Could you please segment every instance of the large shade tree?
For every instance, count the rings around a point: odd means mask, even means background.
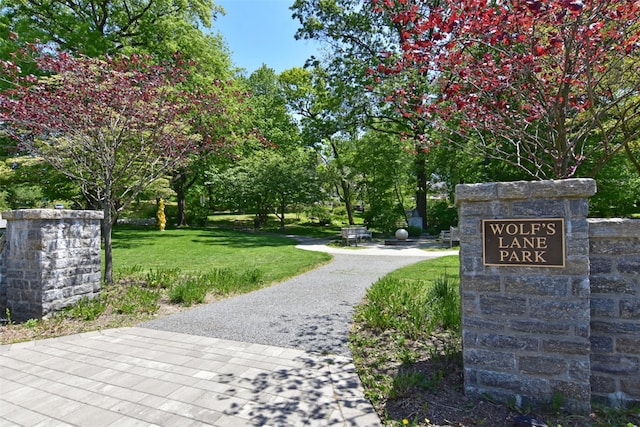
[[[227,102],[226,108],[241,110],[241,106],[236,105],[239,89],[230,87],[232,72],[229,51],[221,35],[203,31],[212,27],[213,21],[224,11],[211,0],[197,0],[189,2],[178,0],[160,0],[133,2],[128,0],[109,2],[89,1],[36,1],[0,0],[0,58],[8,58],[26,42],[41,43],[70,53],[98,57],[108,54],[148,54],[160,59],[171,59],[178,51],[191,69],[183,85],[191,87],[204,86],[216,88],[221,102]],[[177,225],[186,225],[186,197],[191,187],[198,179],[202,163],[208,161],[210,152],[202,150],[189,156],[189,160],[173,171],[171,182],[178,204]],[[215,117],[200,116],[201,122],[210,124],[205,133],[232,136],[236,124],[228,120],[222,123]],[[27,63],[22,63],[23,70],[31,66]]]
[[[388,17],[402,29],[400,50],[383,52],[387,62],[369,71],[375,81],[386,82],[409,69],[430,80],[437,91],[429,93],[416,86],[412,80],[398,83],[390,99],[400,107],[402,114],[416,122],[435,123],[451,136],[450,141],[472,141],[475,150],[487,156],[512,163],[537,178],[567,178],[575,175],[578,168],[589,165],[591,169],[582,173],[592,175],[617,153],[626,152],[635,161],[632,143],[640,137],[640,3],[636,0],[611,1],[597,0],[512,0],[508,1],[468,0],[409,1],[405,0],[372,0],[376,12]],[[436,142],[427,137],[423,143],[427,146]]]
[[[212,21],[223,10],[210,0],[145,0],[141,1],[123,0],[109,1],[87,0],[0,0],[0,14],[6,21],[9,30],[18,34],[24,40],[30,41],[39,40],[56,44],[62,50],[79,52],[92,56],[98,56],[106,52],[112,53],[127,48],[140,48],[144,51],[158,53],[159,46],[164,45],[161,50],[169,48],[172,43],[175,49],[176,42],[199,27],[210,28]]]
[[[190,154],[199,149],[219,146],[221,141],[210,139],[206,129],[197,129],[199,116],[223,116],[225,112],[214,91],[183,91],[180,86],[185,79],[187,71],[179,57],[170,63],[155,64],[143,56],[118,56],[99,59],[34,48],[33,60],[44,76],[23,75],[15,64],[7,61],[0,63],[0,77],[12,83],[10,87],[0,92],[0,121],[10,135],[20,141],[20,148],[33,155],[41,157],[65,175],[78,183],[85,197],[104,211],[103,232],[105,244],[105,282],[112,282],[111,230],[121,211],[150,183],[180,166]]]
[[[386,14],[377,13],[377,4],[369,0],[296,0],[291,7],[301,26],[295,37],[315,39],[327,45],[331,53],[321,60],[325,74],[332,77],[328,82],[347,107],[348,114],[344,114],[338,119],[360,133],[367,129],[401,137],[407,150],[415,154],[412,159],[415,185],[415,204],[426,225],[427,193],[429,184],[427,171],[428,155],[421,145],[421,137],[431,128],[429,123],[404,114],[402,105],[396,105],[394,94],[398,86],[409,82],[420,91],[429,91],[429,79],[409,67],[384,76],[384,80],[367,72],[385,67],[389,52],[399,52],[402,41],[403,27]]]

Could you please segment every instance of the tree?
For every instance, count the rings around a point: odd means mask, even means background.
[[[282,228],[285,224],[285,214],[292,205],[317,202],[320,197],[320,189],[316,171],[316,162],[314,153],[309,150],[295,149],[284,153],[271,149],[266,149],[257,152],[239,161],[237,165],[217,175],[216,179],[225,183],[221,187],[227,189],[227,194],[222,197],[232,208],[244,211],[252,211],[256,213],[256,224],[265,224],[270,214],[275,213],[279,220]]]
[[[212,20],[224,11],[210,0],[198,0],[191,2],[169,0],[133,2],[127,0],[105,3],[93,1],[25,1],[1,0],[4,7],[0,9],[0,36],[7,35],[6,40],[0,42],[0,58],[9,58],[24,42],[43,43],[71,53],[99,57],[108,54],[148,54],[160,59],[169,60],[179,51],[183,62],[191,68],[183,84],[194,88],[215,86],[219,97],[229,102],[227,109],[236,108],[235,103],[242,99],[238,94],[238,89],[230,89],[229,80],[232,76],[230,54],[224,41],[219,34],[205,34],[201,28],[211,28]],[[177,195],[178,207],[177,225],[186,225],[186,195],[198,177],[196,172],[207,159],[207,151],[203,150],[197,154],[193,153],[189,156],[189,164],[185,163],[172,172],[171,184]],[[233,135],[231,120],[216,123],[216,118],[201,117],[202,122],[208,121],[212,126],[207,130],[210,134],[215,131],[219,134]]]
[[[350,120],[352,129],[358,127],[358,133],[369,130],[400,136],[408,144],[412,146],[410,150],[414,154],[415,198],[416,208],[426,222],[427,193],[428,181],[427,169],[428,154],[421,144],[422,136],[429,131],[431,124],[425,121],[417,120],[403,112],[403,106],[395,104],[395,91],[407,82],[411,82],[414,91],[430,91],[429,79],[412,69],[397,69],[381,78],[369,71],[384,69],[390,52],[400,52],[403,29],[401,24],[393,20],[386,14],[377,13],[377,2],[356,0],[298,0],[293,4],[294,16],[302,25],[295,37],[317,39],[327,44],[331,50],[331,55],[323,58],[322,65],[326,74],[331,76],[330,83],[340,85],[339,96],[343,99],[349,113],[340,120]]]
[[[610,159],[640,137],[640,75],[637,71],[640,61],[640,2],[633,0],[611,2],[591,0],[518,1],[454,0],[423,2],[400,0],[373,0],[377,11],[402,27],[400,50],[384,52],[387,62],[369,73],[377,80],[384,81],[408,69],[428,78],[440,89],[435,95],[417,88],[409,81],[399,85],[393,95],[393,100],[403,114],[416,122],[434,123],[441,128],[466,140],[473,139],[475,149],[491,157],[512,163],[538,178],[565,178],[573,176],[588,157],[597,158],[588,174],[594,174]],[[439,141],[425,140],[425,146]]]
[[[219,116],[225,113],[214,92],[186,92],[179,87],[187,73],[179,57],[173,63],[153,64],[147,56],[120,56],[95,59],[83,56],[75,57],[63,52],[34,49],[33,54],[36,65],[46,75],[42,77],[26,76],[11,62],[1,62],[0,76],[13,82],[13,87],[0,91],[0,120],[7,128],[11,136],[20,141],[20,148],[33,155],[41,157],[62,173],[78,183],[85,197],[104,210],[103,231],[105,250],[104,281],[112,282],[112,260],[111,231],[119,213],[150,183],[181,165],[187,155],[197,150],[199,145],[216,146],[223,143],[209,138],[205,130],[197,129],[197,118],[204,116]]]
[[[246,147],[262,144],[264,140],[256,130],[247,121],[249,108],[245,104],[244,99],[249,95],[244,91],[240,90],[233,81],[225,82],[213,82],[210,88],[214,91],[218,105],[218,111],[211,111],[193,118],[192,123],[195,129],[203,132],[197,143],[197,149],[192,151],[179,165],[170,172],[171,177],[170,184],[176,195],[178,208],[176,222],[177,226],[187,226],[187,215],[186,204],[188,194],[195,185],[202,180],[204,173],[212,163],[219,163],[222,156],[227,160],[239,159]],[[215,140],[216,144],[209,143]]]
[[[201,26],[209,29],[212,19],[223,10],[210,0],[183,1],[179,0],[153,0],[139,1],[121,0],[109,2],[92,0],[28,0],[24,1],[12,0],[2,0],[0,10],[3,16],[8,17],[10,30],[20,35],[23,41],[33,42],[39,40],[44,43],[53,42],[59,49],[91,56],[99,56],[105,53],[115,53],[125,48],[141,49],[148,53],[159,53],[157,47],[162,44],[168,47],[186,33]]]
[[[409,197],[416,194],[411,192],[414,188],[413,175],[411,169],[415,155],[404,148],[404,142],[396,135],[371,131],[361,136],[357,142],[352,161],[355,169],[360,172],[360,197],[365,202],[366,208],[364,214],[367,225],[380,231],[388,233],[393,233],[398,229],[398,224],[407,221],[406,210],[409,205]]]
[[[285,87],[285,91],[290,108],[300,117],[303,139],[308,147],[312,147],[318,152],[327,172],[325,176],[332,178],[335,192],[344,204],[347,212],[349,224],[354,225],[353,204],[355,194],[354,187],[354,171],[346,158],[349,152],[354,150],[353,142],[358,132],[357,121],[354,117],[355,110],[350,102],[353,98],[347,94],[348,90],[338,77],[328,74],[321,67],[316,67],[311,70],[296,68],[287,70],[279,76]]]
[[[24,156],[12,156],[0,163],[0,188],[6,188],[7,208],[13,209],[37,207],[53,207],[54,202],[62,202],[74,204],[83,202],[78,186],[41,159],[26,155]],[[33,197],[28,198],[23,196],[30,193]],[[30,187],[29,193],[24,191]]]

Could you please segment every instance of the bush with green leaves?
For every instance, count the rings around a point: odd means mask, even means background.
[[[371,202],[369,209],[365,211],[363,215],[365,223],[368,227],[379,231],[386,234],[392,234],[399,228],[399,224],[404,226],[406,222],[406,215],[402,207],[396,203],[386,200],[376,200]]]
[[[453,206],[447,201],[440,201],[436,202],[430,202],[427,211],[427,225],[426,232],[430,234],[439,234],[441,230],[448,230],[452,226],[456,227],[458,223],[458,215],[457,208]]]

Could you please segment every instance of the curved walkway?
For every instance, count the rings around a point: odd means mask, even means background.
[[[176,314],[131,328],[121,328],[40,341],[0,346],[0,425],[32,425],[118,426],[140,425],[187,426],[204,425],[221,426],[378,426],[379,419],[364,395],[346,344],[354,305],[359,303],[369,285],[388,272],[423,259],[456,252],[426,252],[416,248],[375,246],[355,249],[330,248],[312,239],[298,245],[304,249],[331,252],[335,257],[329,264],[271,287]]]

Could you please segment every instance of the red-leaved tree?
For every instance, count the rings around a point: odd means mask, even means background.
[[[443,130],[451,141],[471,141],[479,153],[517,165],[536,178],[566,178],[574,175],[577,168],[588,163],[591,169],[583,174],[595,174],[604,162],[625,149],[635,165],[639,165],[631,149],[640,136],[640,0],[509,0],[501,1],[479,0],[372,0],[375,12],[387,14],[401,29],[401,44],[398,52],[383,52],[384,63],[370,72],[373,81],[402,81],[386,98],[395,104],[402,115]],[[409,70],[432,82],[431,92],[420,91],[410,79],[400,80],[396,78]],[[425,145],[437,142],[424,140]]]
[[[105,249],[104,281],[112,282],[112,256],[111,231],[121,211],[147,186],[160,177],[180,167],[190,155],[199,151],[221,149],[226,140],[214,140],[209,136],[215,133],[199,126],[204,123],[212,123],[211,119],[203,121],[203,117],[222,117],[225,113],[224,106],[212,90],[182,90],[181,85],[188,73],[186,66],[177,57],[173,62],[158,64],[143,56],[120,56],[101,59],[80,56],[34,47],[27,56],[32,58],[42,76],[23,75],[13,62],[0,62],[0,76],[9,86],[0,92],[0,124],[8,134],[19,141],[19,147],[29,153],[42,158],[79,185],[87,200],[104,211],[103,234]]]

